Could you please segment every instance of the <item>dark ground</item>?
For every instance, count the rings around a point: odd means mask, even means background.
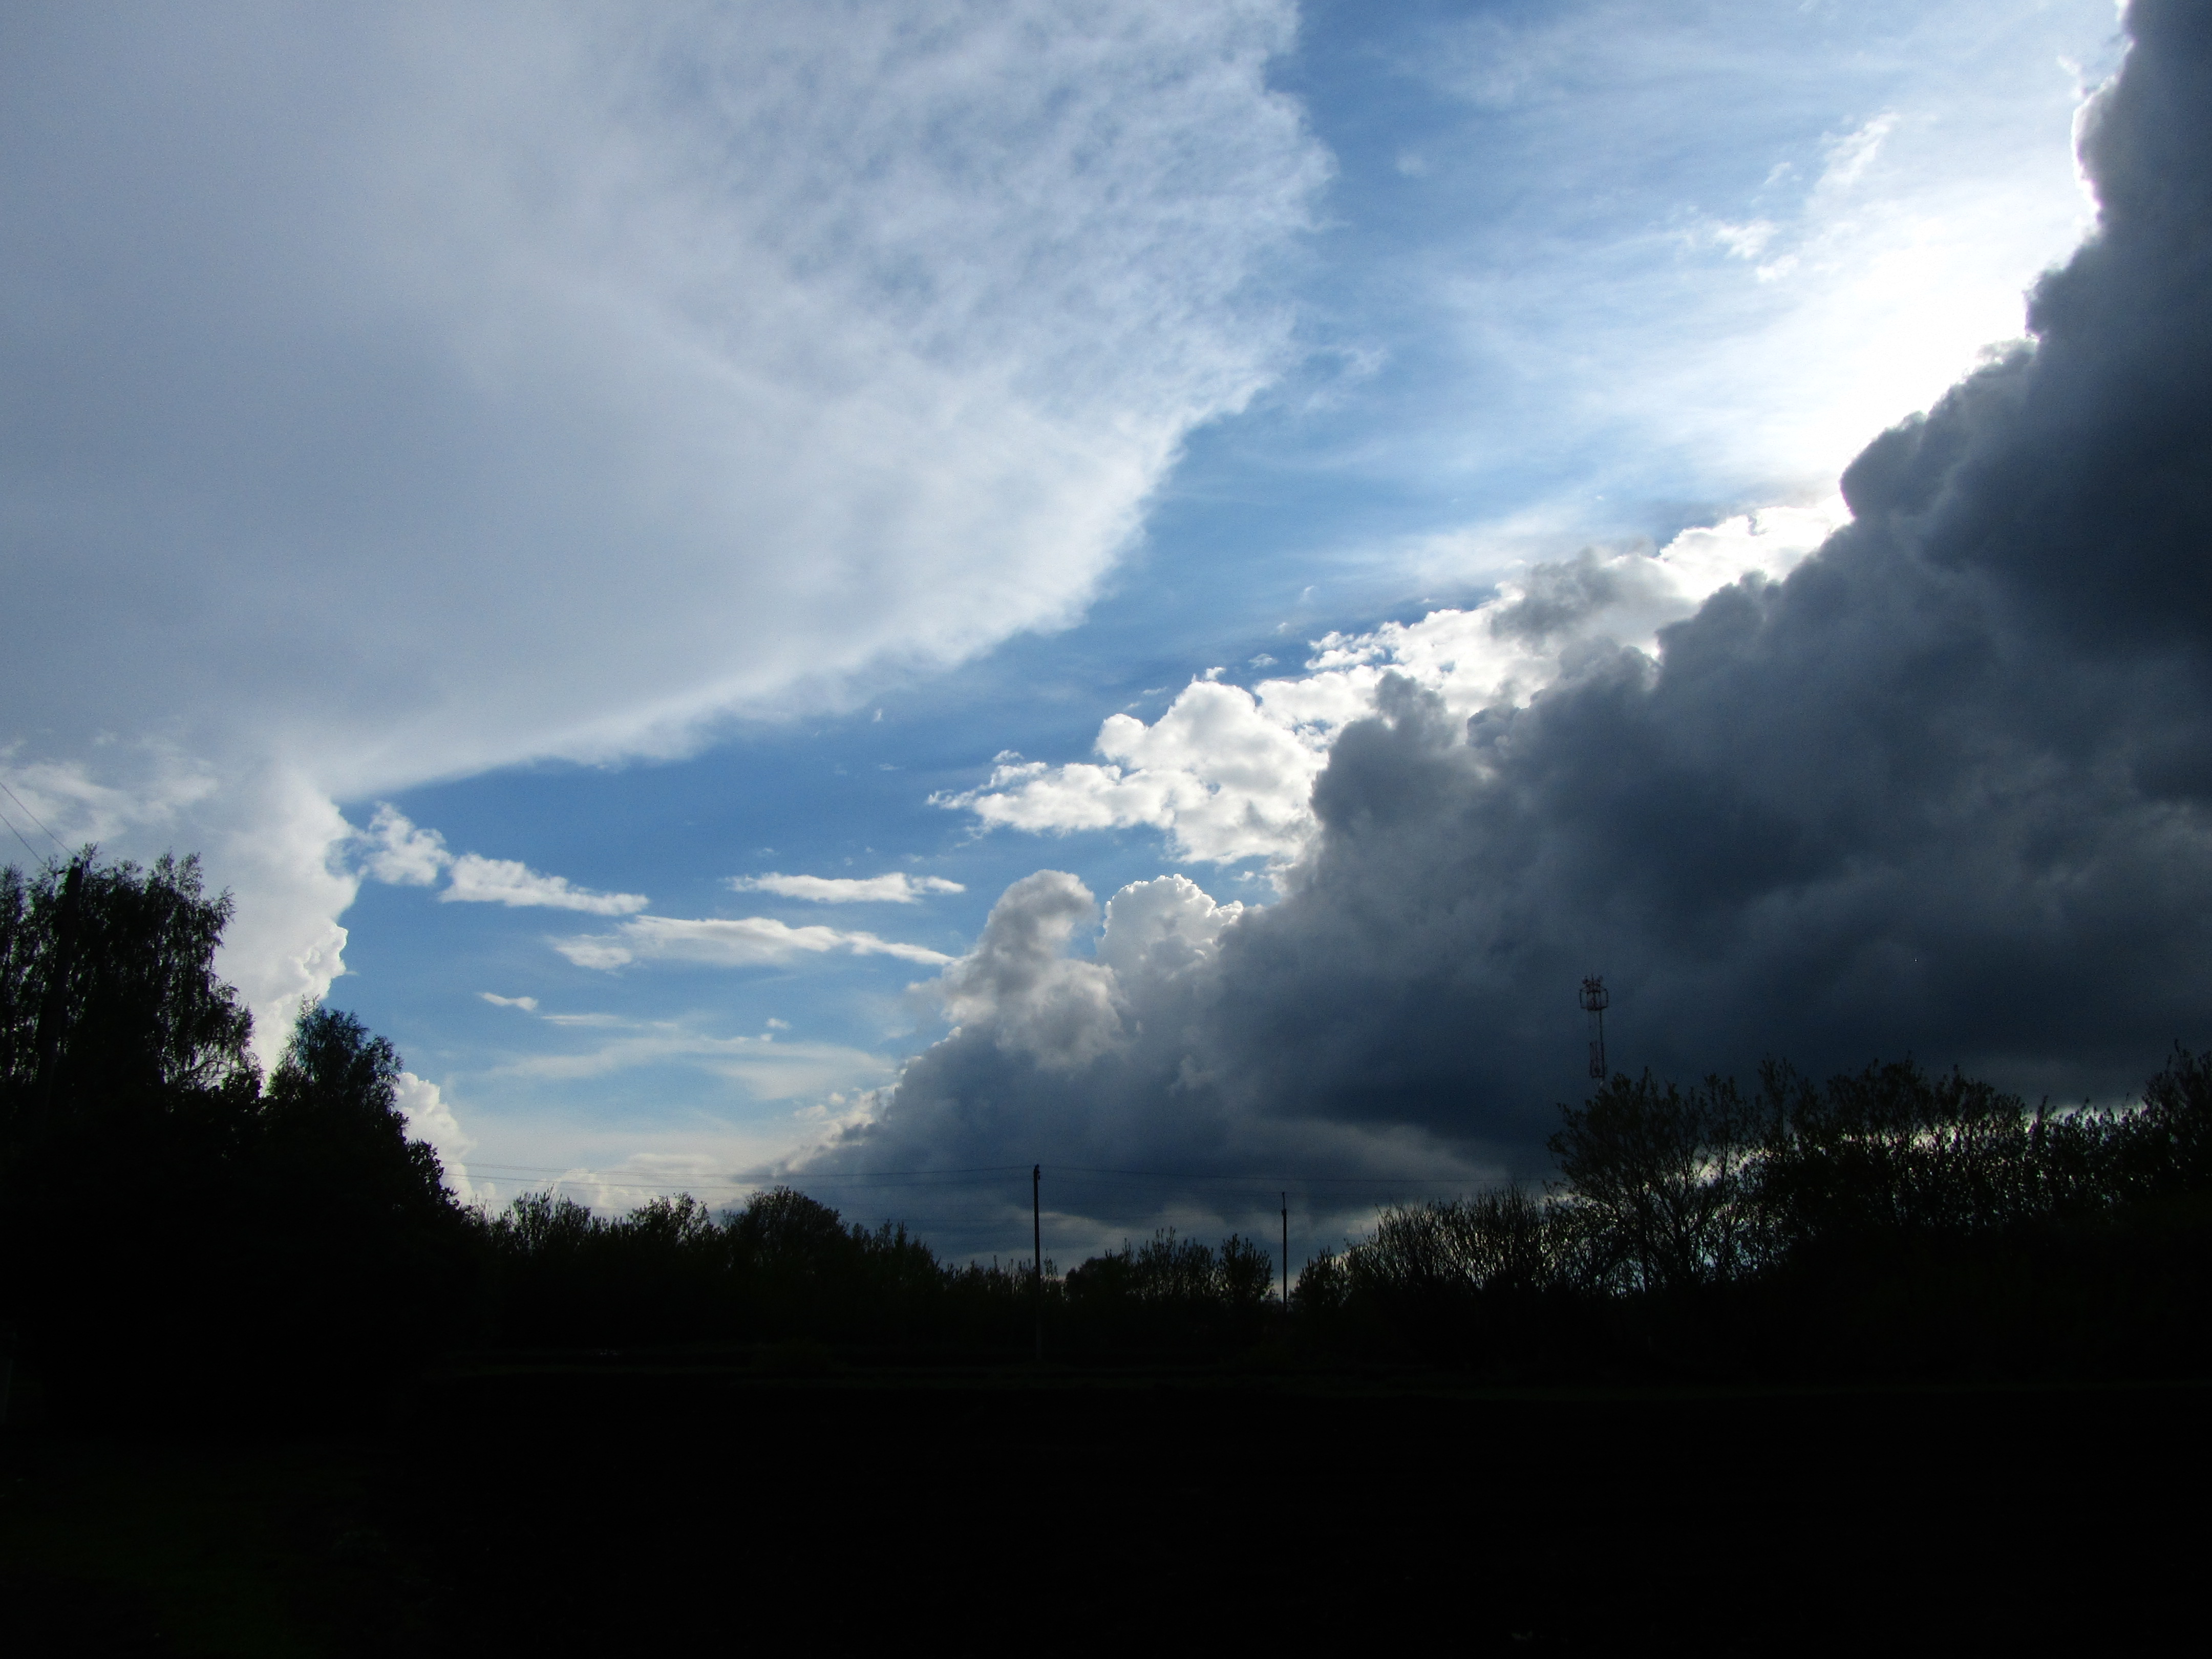
[[[1504,1393],[1421,1374],[1185,1370],[1115,1373],[832,1368],[787,1354],[779,1366],[724,1357],[667,1363],[606,1356],[453,1370],[414,1389],[386,1431],[347,1441],[92,1438],[18,1427],[0,1442],[0,1651],[38,1653],[243,1654],[623,1653],[881,1638],[929,1647],[1277,1649],[1439,1641],[1455,1651],[1796,1652],[1887,1649],[2129,1652],[2186,1643],[2201,1619],[2212,1388],[2168,1387]]]

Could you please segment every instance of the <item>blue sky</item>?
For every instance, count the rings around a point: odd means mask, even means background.
[[[96,7],[67,23],[14,10],[8,172],[17,423],[47,398],[9,515],[22,605],[0,774],[58,835],[137,855],[197,845],[241,907],[228,964],[270,1029],[322,988],[401,1047],[421,1121],[495,1200],[551,1177],[616,1206],[678,1185],[726,1198],[853,1120],[947,1028],[934,957],[963,958],[1008,885],[1041,868],[1072,872],[1098,897],[1176,872],[1224,902],[1268,903],[1301,855],[1304,790],[1384,664],[1418,665],[1455,707],[1530,695],[1557,663],[1482,664],[1437,641],[1548,562],[1672,559],[1659,597],[1613,625],[1632,643],[1745,570],[1785,571],[1843,517],[1835,481],[1856,449],[2021,331],[2021,294],[2092,222],[2071,152],[2074,112],[2120,60],[2110,3],[1219,7],[704,9],[648,32],[590,10],[398,9],[368,24],[313,9],[196,13],[148,41]],[[730,883],[770,875],[929,880],[910,901],[822,902]],[[650,935],[639,918],[837,931]],[[1129,744],[1109,778],[1094,746],[1113,715]],[[118,665],[96,696],[71,689],[89,654]]]

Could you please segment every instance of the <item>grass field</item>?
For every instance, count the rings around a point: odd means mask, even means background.
[[[1458,1651],[2130,1650],[2195,1620],[2212,1390],[2203,1387],[1500,1393],[1408,1371],[845,1368],[702,1355],[555,1356],[446,1370],[415,1388],[379,1431],[345,1442],[86,1439],[17,1429],[5,1440],[0,1566],[15,1653],[339,1654],[650,1652],[675,1641],[715,1652],[792,1638],[1032,1648],[1344,1645],[1443,1640]]]

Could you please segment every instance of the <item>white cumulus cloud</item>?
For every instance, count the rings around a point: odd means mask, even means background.
[[[401,1071],[397,1083],[396,1103],[410,1139],[428,1144],[437,1152],[449,1188],[465,1203],[476,1196],[464,1159],[477,1143],[461,1127],[438,1085],[408,1071]]]
[[[433,885],[453,860],[440,833],[419,828],[389,803],[380,803],[360,838],[364,854],[362,863],[365,873],[383,883],[402,885]]]
[[[1747,575],[1780,578],[1849,518],[1839,497],[1813,507],[1773,507],[1680,532],[1663,550],[1588,550],[1571,560],[1526,568],[1480,606],[1435,611],[1419,621],[1319,640],[1304,676],[1265,680],[1249,691],[1206,674],[1194,680],[1153,724],[1119,713],[1105,720],[1095,746],[1103,761],[1056,765],[1003,756],[981,789],[939,797],[940,804],[971,811],[984,824],[1043,833],[1146,826],[1166,831],[1177,856],[1211,862],[1293,859],[1314,833],[1310,790],[1344,725],[1375,713],[1376,690],[1386,673],[1403,676],[1438,694],[1460,719],[1498,703],[1525,705],[1581,653],[1601,643],[1656,651],[1660,629],[1691,616],[1710,594]]]
[[[1123,1035],[1123,1001],[1111,966],[1068,957],[1067,945],[1076,930],[1094,920],[1097,909],[1091,892],[1077,877],[1063,872],[1042,871],[1010,886],[993,910],[974,951],[945,968],[939,989],[949,1017],[962,1025],[988,1030],[1001,1048],[1026,1054],[1045,1066],[1062,1068],[1086,1063],[1119,1042]]]

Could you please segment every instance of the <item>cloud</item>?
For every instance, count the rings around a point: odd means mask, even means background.
[[[964,892],[963,884],[937,877],[914,877],[902,872],[860,878],[787,875],[772,872],[763,876],[728,878],[727,885],[737,891],[763,891],[795,899],[832,903],[857,902],[915,903],[927,895]]]
[[[338,971],[349,878],[313,877],[349,838],[331,805],[528,758],[684,751],[727,716],[848,703],[884,675],[960,660],[1021,629],[1067,623],[1118,556],[1186,434],[1265,386],[1291,351],[1272,274],[1307,226],[1328,159],[1267,73],[1296,27],[1291,6],[858,5],[830,15],[756,1],[659,15],[495,3],[122,15],[85,9],[8,34],[1,61],[0,549],[24,580],[0,611],[0,736],[19,768],[77,769],[100,789],[131,790],[131,745],[162,742],[215,790],[113,850],[198,844],[255,921],[246,981],[320,988]],[[275,822],[248,805],[269,790],[322,802]],[[392,847],[385,867],[418,880],[429,848]]]
[[[531,996],[508,997],[489,992],[479,992],[479,996],[487,1002],[498,1006],[520,1008],[526,1012],[536,1012],[539,1006],[538,1000]]]
[[[340,970],[347,933],[334,919],[351,903],[359,879],[332,855],[352,842],[354,831],[321,790],[296,769],[281,765],[252,765],[224,781],[210,765],[157,738],[103,744],[97,762],[26,758],[19,747],[0,750],[0,776],[64,846],[98,845],[105,854],[149,859],[173,849],[202,854],[211,888],[230,890],[236,906],[216,960],[217,971],[240,990],[255,1021],[253,1045],[264,1066],[275,1064],[301,1004],[322,996]]]
[[[389,803],[380,803],[359,839],[364,848],[363,870],[376,881],[401,885],[433,885],[454,860],[439,832],[420,829]]]
[[[1882,145],[1899,124],[1895,112],[1884,112],[1850,133],[1837,137],[1826,146],[1827,161],[1816,185],[1816,191],[1843,192],[1859,184],[1874,162]]]
[[[1334,1220],[1370,1205],[1409,1170],[1425,1178],[1459,1170],[1471,1185],[1497,1177],[1501,1166],[1464,1162],[1449,1146],[1422,1134],[1269,1117],[1206,1067],[1200,1055],[1224,943],[1249,913],[1237,904],[1219,905],[1185,877],[1127,884],[1109,901],[1092,959],[1073,949],[1098,913],[1090,891],[1067,872],[1042,870],[1012,884],[994,908],[974,952],[946,966],[936,988],[957,1029],[906,1066],[895,1085],[854,1101],[823,1144],[801,1158],[756,1172],[816,1186],[841,1202],[836,1176],[872,1170],[960,1170],[1041,1161],[1048,1167],[1049,1224],[1064,1248],[1103,1247],[1154,1224],[1212,1225],[1249,1207],[1273,1215],[1277,1194],[1222,1186],[1224,1176],[1305,1184],[1294,1172],[1323,1170],[1338,1182],[1371,1178],[1373,1188],[1322,1187],[1324,1215]],[[988,1246],[1014,1218],[1014,1196],[1002,1182],[951,1186],[931,1193],[933,1239],[951,1252]],[[1096,1179],[1119,1170],[1146,1176],[1142,1184]]]
[[[817,1100],[836,1091],[864,1088],[886,1080],[894,1072],[893,1063],[883,1057],[836,1044],[790,1042],[773,1035],[720,1036],[689,1029],[679,1023],[617,1020],[605,1023],[622,1034],[584,1052],[531,1055],[498,1068],[491,1075],[556,1082],[602,1078],[629,1071],[676,1064],[702,1071],[738,1085],[747,1098],[758,1101]]]
[[[1306,675],[1266,680],[1249,691],[1202,675],[1151,726],[1122,713],[1107,718],[1096,744],[1106,763],[1049,764],[1004,757],[981,789],[939,796],[939,804],[972,811],[985,825],[1048,833],[1148,826],[1166,831],[1178,856],[1212,862],[1295,858],[1316,830],[1309,796],[1335,738],[1349,722],[1372,714],[1384,676],[1395,673],[1437,692],[1459,714],[1504,703],[1524,704],[1590,651],[1616,647],[1656,649],[1660,629],[1688,617],[1711,592],[1747,576],[1784,576],[1848,517],[1840,498],[1810,507],[1772,507],[1680,532],[1663,550],[1585,550],[1572,560],[1535,564],[1499,585],[1496,597],[1470,610],[1447,609],[1359,635],[1330,635],[1317,641]]]
[[[396,1103],[410,1139],[428,1144],[438,1153],[448,1188],[465,1204],[477,1196],[463,1158],[477,1143],[461,1127],[437,1085],[403,1070],[396,1085]]]
[[[495,902],[512,908],[550,908],[601,915],[628,915],[644,908],[650,901],[643,895],[600,892],[573,885],[566,878],[536,872],[520,861],[489,859],[475,854],[452,854],[440,833],[419,828],[388,803],[379,804],[367,829],[352,837],[364,873],[380,881],[401,885],[434,885],[443,873],[451,878],[438,896],[441,902]]]
[[[1580,977],[1607,974],[1614,1063],[1683,1077],[1785,1054],[1817,1073],[1907,1054],[2062,1099],[2123,1095],[2177,1040],[2206,1045],[2202,966],[2212,947],[2212,325],[2202,294],[2212,256],[2212,15],[2175,0],[2136,0],[2126,67],[2083,125],[2083,161],[2101,203],[2098,234],[2032,296],[2033,344],[2000,356],[1863,451],[1844,477],[1853,520],[1778,580],[1756,575],[1721,586],[1644,647],[1592,635],[1537,690],[1463,712],[1402,645],[1375,649],[1372,711],[1343,725],[1313,786],[1314,830],[1273,903],[1133,967],[1108,928],[1094,963],[1030,947],[1014,993],[991,994],[821,1156],[824,1167],[905,1167],[953,1154],[976,1164],[1029,1158],[1255,1173],[1284,1148],[1350,1170],[1418,1152],[1444,1168],[1541,1170],[1553,1103],[1583,1091]],[[1492,615],[1488,641],[1541,636],[1556,618],[1621,604],[1602,557],[1528,585]],[[1029,1040],[1022,985],[1054,983],[1083,985],[1079,1012]],[[1001,902],[1029,914],[1035,882],[1068,915],[1066,878],[1030,878]]]
[[[2075,0],[1997,12],[1972,0],[1852,9],[1738,4],[1683,9],[1575,0],[1547,8],[1455,8],[1393,31],[1377,42],[1423,113],[1422,232],[1407,237],[1394,188],[1359,227],[1382,246],[1364,307],[1402,367],[1425,366],[1431,389],[1397,402],[1392,431],[1356,434],[1362,460],[1417,490],[1451,478],[1454,496],[1516,511],[1539,492],[1577,540],[1640,528],[1682,503],[1799,500],[1825,490],[1867,441],[1974,368],[1981,347],[2021,334],[2021,289],[2076,246],[2091,218],[2069,143],[2069,118],[2082,89],[2054,60],[2066,54],[2102,68],[2116,58],[2109,3]]]
[[[956,1022],[988,1031],[999,1047],[1025,1054],[1047,1068],[1064,1068],[1089,1061],[1116,1044],[1122,1037],[1122,1010],[1113,972],[1107,964],[1068,959],[1065,947],[1076,929],[1097,915],[1092,895],[1076,877],[1062,872],[1042,871],[1012,885],[994,907],[974,952],[947,966],[939,988],[947,1015]]]
[[[441,902],[495,902],[514,908],[550,908],[602,915],[627,915],[643,909],[649,901],[643,895],[600,892],[572,886],[565,878],[537,873],[519,861],[487,859],[470,853],[452,860],[450,884],[438,895]]]
[[[883,955],[927,965],[940,965],[951,958],[921,946],[882,939],[872,933],[814,926],[794,927],[769,918],[685,919],[640,915],[623,923],[615,933],[553,939],[553,947],[578,966],[610,970],[636,962],[666,961],[714,967],[774,966],[806,955],[840,951],[860,956]]]

